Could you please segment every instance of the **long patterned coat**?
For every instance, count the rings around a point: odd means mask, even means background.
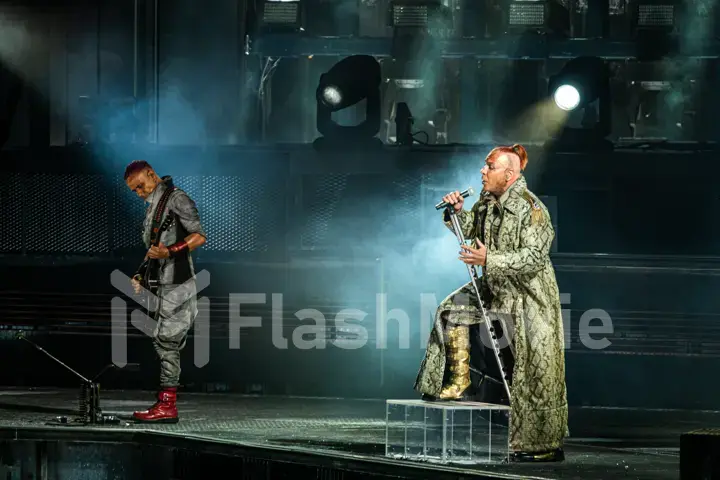
[[[525,178],[521,177],[498,199],[484,192],[471,211],[463,210],[457,214],[466,240],[478,238],[487,246],[487,258],[480,282],[487,311],[512,319],[511,337],[515,353],[511,392],[510,448],[514,451],[537,452],[560,448],[568,431],[564,352],[564,336],[559,291],[549,253],[554,234],[548,210],[537,197],[528,190]],[[453,321],[468,324],[482,322],[477,307],[455,300],[458,293],[468,292],[472,284],[468,283],[446,298],[440,305],[436,314],[435,323],[415,385],[416,390],[436,397],[441,390],[445,368],[445,346],[443,340],[443,314],[453,314]]]

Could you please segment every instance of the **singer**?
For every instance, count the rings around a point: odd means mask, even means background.
[[[156,403],[147,410],[133,413],[135,422],[175,423],[179,420],[176,402],[181,370],[180,353],[185,345],[188,333],[198,313],[194,267],[190,252],[206,243],[206,234],[201,224],[195,202],[182,190],[174,186],[171,177],[167,176],[161,178],[147,162],[139,160],[127,165],[124,176],[127,186],[148,204],[144,225],[143,240],[148,249],[147,257],[159,260],[158,292],[159,305],[155,313],[156,326],[153,337],[153,344],[160,362],[160,387]],[[160,234],[158,246],[151,245],[152,232],[169,216],[174,216],[174,220],[168,229]],[[132,286],[139,294],[141,287],[137,279],[133,277]]]
[[[482,274],[478,280],[483,304],[491,317],[502,318],[511,324],[502,334],[514,349],[510,394],[511,417],[509,429],[512,461],[535,462],[560,461],[564,460],[563,441],[568,434],[563,325],[559,292],[549,252],[555,234],[547,207],[528,189],[523,173],[528,161],[526,150],[520,144],[509,147],[497,147],[489,153],[481,170],[484,189],[470,211],[463,209],[464,199],[457,191],[447,195],[442,199],[454,208],[465,238],[472,241],[472,245],[462,245],[459,260],[482,269]],[[504,403],[490,388],[501,377],[491,344],[478,333],[482,321],[475,294],[470,282],[443,299],[436,313],[435,321],[415,385],[425,400],[467,400]],[[447,211],[444,219],[447,226],[452,229]]]

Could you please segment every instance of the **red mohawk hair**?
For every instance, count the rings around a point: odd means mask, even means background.
[[[502,146],[494,148],[487,156],[488,159],[497,157],[502,154],[513,154],[518,156],[520,160],[520,167],[521,171],[524,171],[527,165],[528,161],[528,156],[526,151],[524,147],[518,144],[510,146]]]

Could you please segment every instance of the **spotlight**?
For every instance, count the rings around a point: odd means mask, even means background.
[[[563,110],[570,111],[578,107],[580,100],[580,94],[574,85],[562,84],[554,92],[553,98],[557,106]]]
[[[567,62],[561,70],[549,79],[548,92],[557,108],[565,112],[570,112],[567,118],[561,116],[559,121],[549,121],[547,126],[562,125],[559,136],[553,134],[555,142],[567,145],[572,144],[577,147],[597,148],[598,143],[605,143],[605,138],[611,133],[610,76],[610,72],[606,63],[602,58],[594,57],[578,57]],[[568,126],[578,122],[580,127]]]
[[[603,59],[596,57],[578,57],[566,63],[557,75],[551,76],[549,84],[549,90],[558,107],[564,110],[569,111],[584,107],[596,100],[609,89],[609,72]]]
[[[346,58],[334,65],[328,72],[321,75],[316,93],[317,115],[317,129],[325,137],[324,141],[339,145],[355,142],[371,141],[379,132],[381,120],[381,101],[380,97],[381,73],[380,65],[374,57],[365,55],[355,55]],[[358,104],[361,100],[366,100],[366,119],[358,125],[350,126],[341,126],[332,119],[332,113]]]
[[[342,95],[339,89],[333,85],[329,85],[324,87],[322,93],[321,100],[326,106],[330,108],[334,108],[342,102]]]

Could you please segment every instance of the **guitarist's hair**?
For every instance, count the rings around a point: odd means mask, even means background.
[[[127,180],[129,177],[147,169],[152,169],[151,165],[147,161],[143,160],[134,160],[126,167],[124,175],[124,180]]]

